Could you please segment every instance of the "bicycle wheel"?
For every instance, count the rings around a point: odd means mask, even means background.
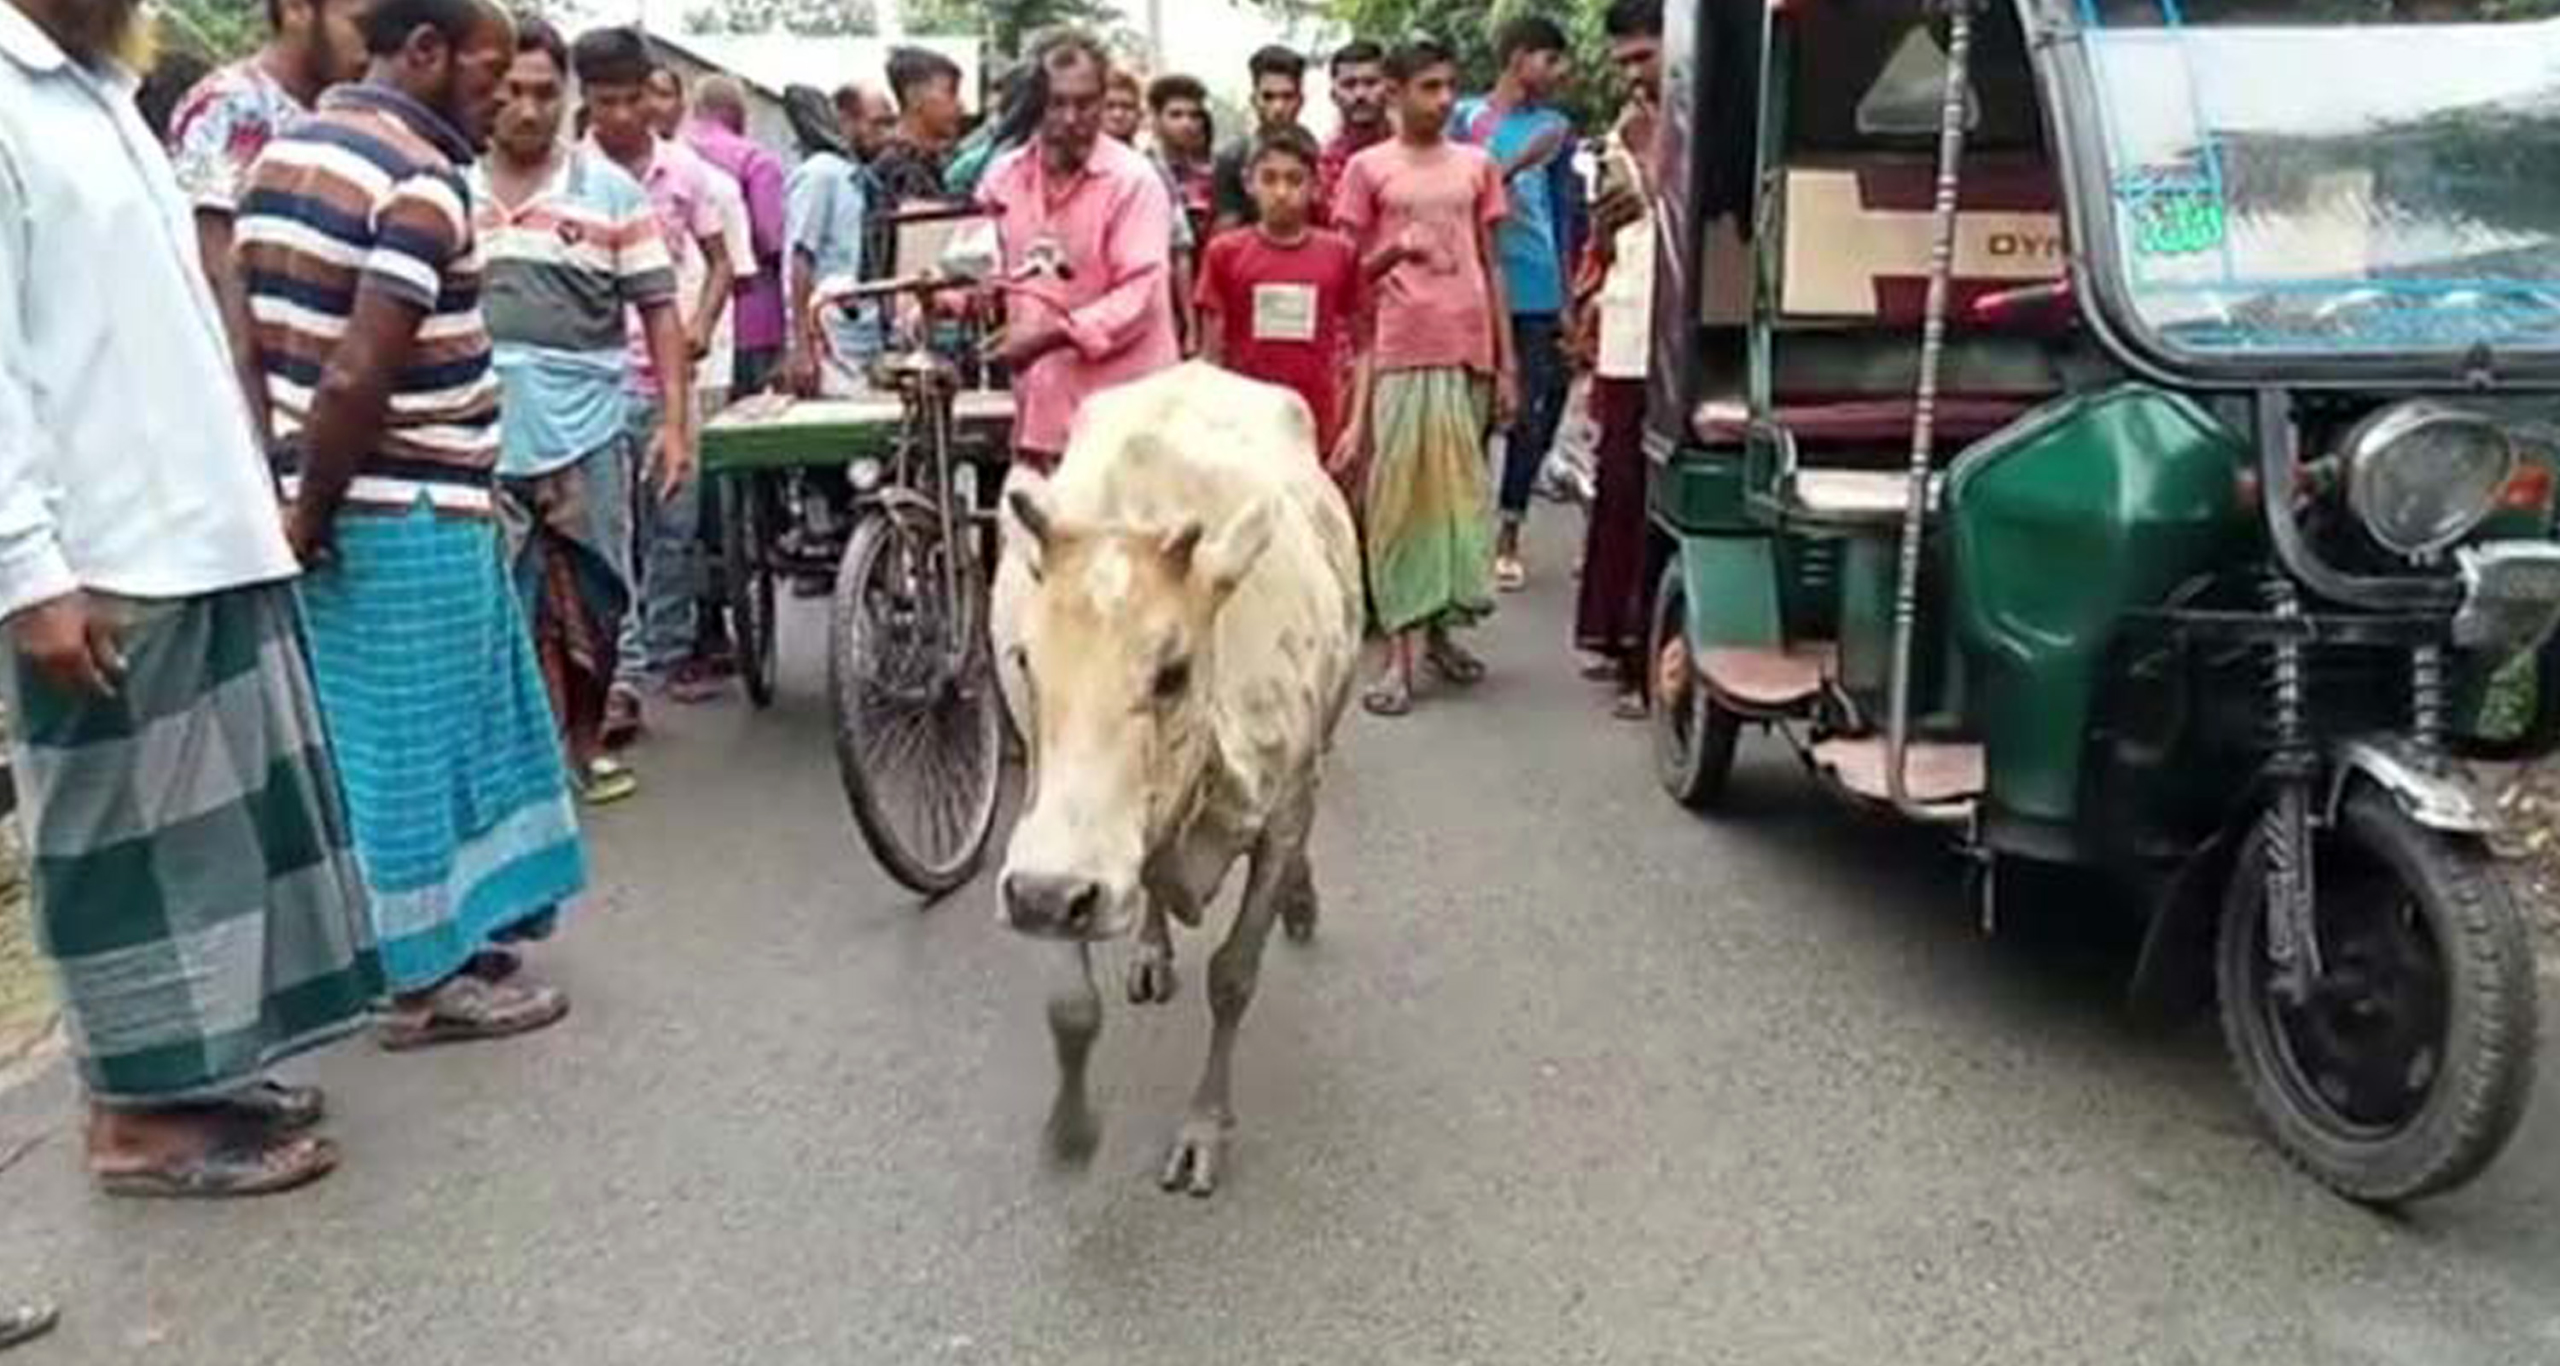
[[[977,871],[996,820],[1001,772],[1001,699],[984,635],[985,582],[977,555],[946,543],[932,517],[875,509],[857,525],[840,567],[832,607],[829,672],[839,770],[855,822],[872,852],[892,878],[914,891],[937,898],[967,883]],[[946,572],[957,568],[958,600],[952,602]]]
[[[771,563],[772,499],[765,475],[747,474],[728,478],[721,501],[723,585],[740,677],[753,707],[768,708],[775,697],[776,626],[774,573]]]

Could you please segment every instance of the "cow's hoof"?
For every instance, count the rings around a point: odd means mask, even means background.
[[[1280,918],[1283,932],[1290,941],[1301,944],[1309,943],[1315,938],[1319,917],[1319,907],[1316,897],[1311,890],[1303,896],[1282,906]]]
[[[1063,1100],[1054,1106],[1044,1129],[1044,1148],[1052,1163],[1063,1168],[1081,1169],[1088,1165],[1099,1145],[1100,1126],[1089,1107],[1084,1102]]]
[[[1228,1125],[1214,1119],[1194,1117],[1185,1121],[1172,1142],[1160,1179],[1163,1189],[1203,1198],[1214,1194],[1221,1175],[1228,1137]]]
[[[1134,1005],[1167,1004],[1174,1000],[1178,990],[1178,978],[1170,946],[1140,946],[1129,964],[1126,983],[1128,998]]]
[[[1310,873],[1302,863],[1282,895],[1278,909],[1281,926],[1286,937],[1293,942],[1302,944],[1311,942],[1315,935],[1320,915],[1320,898]]]

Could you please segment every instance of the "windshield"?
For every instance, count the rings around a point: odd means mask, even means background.
[[[2486,0],[2405,0],[2401,5],[2081,0],[2099,109],[2116,260],[2135,322],[2167,353],[2191,357],[2489,355],[2560,350],[2560,20],[2518,17],[2530,5]]]

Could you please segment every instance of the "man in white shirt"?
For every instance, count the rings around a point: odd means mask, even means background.
[[[104,1190],[119,1194],[209,1197],[263,1194],[312,1181],[336,1165],[335,1146],[309,1132],[322,1116],[319,1094],[266,1079],[270,1064],[361,1026],[382,984],[347,823],[297,636],[292,557],[214,296],[197,267],[191,210],[131,99],[136,81],[115,55],[131,37],[139,0],[0,0],[0,609],[11,648],[0,668],[31,842],[40,939],[53,963],[88,1104],[87,1167]]]

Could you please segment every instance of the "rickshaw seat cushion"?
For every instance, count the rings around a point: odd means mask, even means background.
[[[1916,402],[1909,397],[1779,405],[1769,417],[1791,434],[1801,448],[1908,444],[1916,417]],[[2017,420],[2044,400],[2023,396],[1941,396],[1936,406],[1936,434],[1941,444],[1951,447],[1979,440]],[[1728,397],[1703,401],[1693,413],[1693,433],[1702,445],[1728,448],[1746,443],[1751,416],[1747,406]]]

